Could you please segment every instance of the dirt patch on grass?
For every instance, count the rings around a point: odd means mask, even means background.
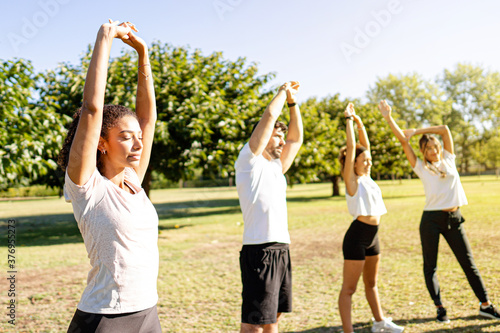
[[[296,263],[301,263],[309,261],[314,258],[335,258],[342,255],[342,246],[343,234],[337,234],[333,232],[323,233],[315,231],[308,231],[298,230],[291,234],[292,239],[291,248],[293,258]]]
[[[58,332],[65,331],[70,321],[86,282],[86,278],[89,267],[88,265],[79,265],[75,266],[48,269],[36,269],[24,270],[19,273],[18,287],[19,291],[18,304],[18,322],[16,326],[17,332]]]

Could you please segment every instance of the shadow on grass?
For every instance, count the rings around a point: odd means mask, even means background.
[[[395,195],[385,195],[383,196],[384,200],[389,200],[410,198],[415,197],[425,197],[425,195],[423,192],[419,194]]]
[[[154,204],[160,220],[190,217],[198,217],[225,214],[232,214],[241,212],[238,199],[227,199],[205,200],[198,200],[179,202]],[[217,208],[219,209],[212,209]]]
[[[16,246],[46,246],[77,243],[82,243],[83,240],[72,212],[65,214],[51,214],[31,216],[17,216],[8,218],[16,221]],[[155,204],[160,219],[169,219],[185,217],[205,216],[240,212],[239,203],[237,199],[230,199],[226,200],[199,200],[173,203]],[[0,229],[2,235],[7,235],[7,219],[0,220]],[[179,229],[182,226],[168,225],[159,225],[159,230]],[[190,225],[182,225],[183,228]],[[209,209],[211,208],[220,208],[218,209]]]
[[[486,320],[484,324],[477,324],[465,325],[461,327],[445,327],[448,325],[443,323],[443,327],[438,329],[424,330],[420,330],[420,332],[432,333],[436,333],[459,332],[464,333],[481,332],[482,329],[500,326],[500,321],[489,320],[479,316],[468,316],[470,317],[458,318],[454,318],[466,321]],[[337,326],[324,327],[325,326],[299,331],[287,331],[287,333],[325,333],[342,332],[342,325]],[[430,318],[423,318],[408,320],[394,321],[395,323],[404,327],[410,324],[417,325],[437,321],[434,317]],[[371,332],[372,322],[366,322],[364,323],[358,323],[353,325],[356,332]],[[413,327],[413,331],[418,328]],[[453,323],[453,318],[451,322]]]
[[[19,246],[45,246],[76,243],[82,243],[83,240],[72,212],[65,214],[51,214],[32,216],[18,216],[8,218],[16,220],[16,244]],[[193,200],[173,203],[160,203],[154,205],[161,220],[167,220],[179,218],[211,216],[216,215],[241,213],[238,199],[226,199],[204,200],[202,197],[198,199],[193,198]],[[288,201],[295,202],[308,202],[332,198],[329,196],[318,196],[316,197],[299,197],[289,198]],[[0,223],[0,227],[3,235],[7,235],[6,227],[7,223],[7,219],[3,219]],[[163,223],[159,226],[159,230],[178,229],[173,225]],[[190,225],[182,225],[185,227]]]
[[[328,327],[324,326],[305,330],[299,331],[287,331],[287,333],[330,333],[343,332],[342,330],[342,326],[340,325],[338,326],[330,326]],[[358,332],[371,332],[371,323],[366,322],[368,323],[357,323],[353,325],[355,331]]]
[[[79,243],[83,241],[79,230],[75,220],[73,214],[46,214],[48,215],[28,216],[22,216],[10,218],[16,221],[16,246],[40,246],[64,244]],[[1,229],[6,229],[6,225],[2,225]]]
[[[306,197],[289,197],[287,198],[287,202],[308,202],[331,199],[332,200],[334,201],[339,200],[345,200],[345,197],[343,196],[337,196],[333,197],[329,195],[324,196]]]
[[[482,332],[482,329],[494,327],[500,327],[500,321],[494,320],[490,320],[480,316],[468,316],[470,317],[455,318],[460,319],[466,321],[470,321],[483,320],[486,322],[483,324],[473,324],[461,327],[445,328],[436,329],[424,331],[425,332],[443,333],[450,332],[460,332],[464,333],[475,332]],[[450,320],[453,322],[453,319]]]

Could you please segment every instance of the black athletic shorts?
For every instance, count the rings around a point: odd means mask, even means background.
[[[367,224],[355,219],[351,224],[345,235],[343,243],[343,252],[345,260],[365,260],[365,256],[374,256],[380,254],[380,248],[378,236],[378,226]]]
[[[155,305],[154,307],[136,312],[120,314],[104,314],[88,313],[77,309],[71,322],[67,332],[70,333],[108,333],[112,332],[125,333],[161,333],[161,328],[157,312],[157,306]]]
[[[240,264],[243,288],[242,295],[242,315],[241,322],[250,324],[259,325],[271,324],[277,322],[277,313],[288,312],[292,312],[292,277],[290,257],[288,244],[278,243],[265,243],[267,244],[249,245],[244,245],[240,253]]]

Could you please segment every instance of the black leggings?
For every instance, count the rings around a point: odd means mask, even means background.
[[[157,312],[157,307],[156,305],[151,308],[137,312],[120,314],[102,314],[88,313],[77,309],[68,329],[67,333],[113,333],[117,332],[122,333],[161,333],[161,328]]]
[[[442,234],[448,243],[465,273],[469,283],[478,299],[482,302],[488,302],[487,292],[479,272],[474,261],[469,243],[462,224],[464,221],[459,208],[456,212],[434,211],[424,211],[422,217],[420,227],[420,233],[424,265],[423,268],[426,285],[432,299],[437,306],[442,305],[439,284],[436,273],[437,269],[437,263],[438,249],[440,234]]]

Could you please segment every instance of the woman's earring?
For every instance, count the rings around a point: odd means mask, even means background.
[[[106,150],[103,150],[102,153],[103,154],[105,155],[106,154]]]

